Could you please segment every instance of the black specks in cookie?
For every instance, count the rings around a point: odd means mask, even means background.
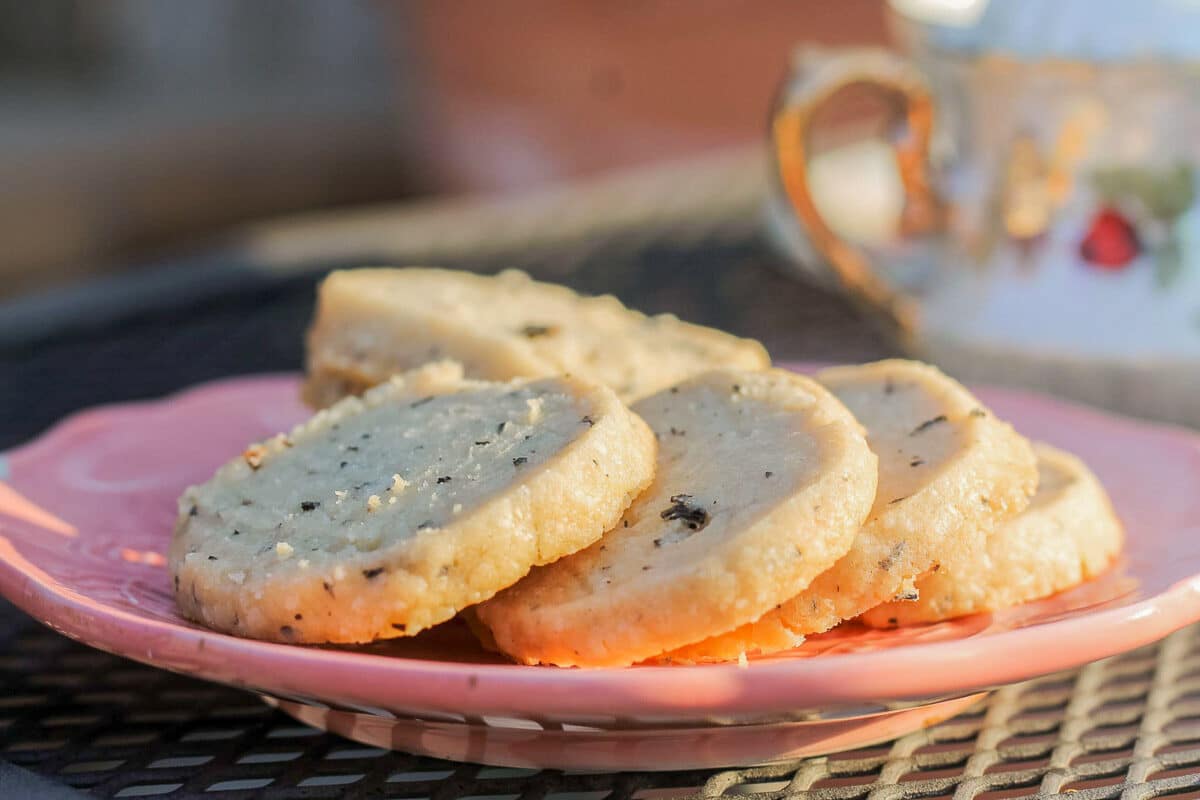
[[[925,421],[921,423],[911,431],[910,436],[919,434],[941,423],[945,423],[949,420],[946,415],[942,414]]]
[[[891,377],[886,377],[883,386],[883,393],[886,395],[892,395],[896,390],[896,385]]]
[[[771,471],[764,471],[764,478],[768,479],[772,477],[774,473]]]
[[[670,434],[673,436],[686,436],[686,429],[678,429],[673,426],[672,425],[669,429]]]
[[[320,501],[306,500],[301,502],[300,507],[302,511],[307,512],[312,511],[321,506]]]
[[[980,408],[973,408],[969,413],[970,417],[981,418],[986,417],[987,413],[984,409]]]
[[[881,570],[887,571],[891,570],[895,562],[902,555],[906,548],[906,544],[903,540],[895,543],[887,556],[879,561],[878,565]]]
[[[893,499],[888,502],[889,505],[895,504],[899,503],[908,498],[908,496],[902,496]]]
[[[508,421],[501,421],[497,426],[496,430],[497,434],[502,434],[508,425]]]
[[[296,639],[296,631],[291,625],[284,625],[279,628],[281,637],[290,641]]]
[[[432,520],[425,520],[417,526],[417,530],[421,530],[432,529],[437,527],[436,523]]]
[[[334,595],[333,585],[328,581],[323,581],[322,584],[324,590],[332,596]]]
[[[407,627],[405,623],[391,623],[391,627],[399,632],[404,633],[406,632]]]
[[[444,476],[436,477],[436,484],[441,485],[450,482],[452,479],[452,477],[448,475]]]
[[[521,329],[521,333],[528,338],[536,338],[551,335],[557,332],[557,326],[531,324],[525,326]]]
[[[415,401],[410,404],[410,408],[417,408],[430,402],[435,398],[432,396],[428,396]]]
[[[477,446],[486,446],[490,444],[490,440],[477,440],[473,443]]]
[[[910,459],[909,466],[912,467],[919,467],[925,463],[924,459],[918,456],[915,456]]]
[[[218,560],[217,556],[213,555],[208,555],[206,559],[210,561],[214,561]]]
[[[580,423],[590,426],[594,426],[595,422],[590,415],[585,415],[581,418]]]
[[[197,506],[194,503],[190,508],[188,512],[188,517],[195,517],[198,515],[199,511]]]
[[[709,518],[708,511],[701,506],[693,504],[693,496],[685,494],[677,494],[670,497],[672,505],[660,513],[661,518],[667,520],[679,520],[689,529],[695,531],[700,530],[708,524]]]
[[[362,570],[362,574],[366,579],[370,580],[375,578],[384,572],[384,567],[376,567]]]
[[[515,467],[521,466],[528,462],[528,457],[520,457],[512,458],[512,462]]]

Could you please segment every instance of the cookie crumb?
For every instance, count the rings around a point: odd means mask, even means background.
[[[243,458],[246,464],[253,470],[258,470],[262,465],[267,449],[258,443],[247,448],[243,453]]]
[[[379,496],[374,494],[369,496],[367,503],[367,508],[368,512],[376,512],[381,506],[382,502]]]
[[[527,421],[530,424],[535,424],[543,417],[543,399],[539,397],[535,398],[530,398],[526,399],[526,404],[528,408]]]
[[[281,560],[285,560],[291,557],[294,553],[294,549],[288,542],[278,542],[275,546],[275,552],[277,557]]]

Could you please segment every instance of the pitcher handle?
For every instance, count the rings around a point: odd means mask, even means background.
[[[776,172],[793,209],[813,246],[827,261],[852,298],[883,314],[886,322],[902,340],[910,339],[918,321],[915,302],[880,276],[863,251],[834,232],[815,206],[809,180],[809,134],[817,111],[839,90],[855,84],[875,85],[904,98],[907,138],[893,146],[905,197],[901,226],[905,233],[925,232],[939,226],[943,212],[930,183],[928,158],[934,123],[934,99],[930,86],[918,69],[907,60],[882,49],[853,49],[809,57],[788,84],[773,112],[771,142]]]

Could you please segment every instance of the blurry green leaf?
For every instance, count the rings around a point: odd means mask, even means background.
[[[1166,289],[1171,287],[1182,273],[1184,265],[1183,250],[1173,225],[1167,230],[1167,238],[1154,252],[1155,273],[1156,281],[1161,288]]]
[[[1134,179],[1132,168],[1110,168],[1094,171],[1091,175],[1091,181],[1095,190],[1105,202],[1111,203],[1115,202],[1120,198],[1131,193],[1131,189]]]
[[[1172,219],[1181,215],[1191,206],[1195,199],[1194,178],[1192,167],[1181,164],[1161,174],[1154,184],[1152,191],[1142,198],[1147,208],[1154,217],[1161,219]]]
[[[1160,171],[1142,167],[1118,167],[1096,170],[1090,176],[1093,187],[1106,203],[1115,203],[1124,198],[1135,198],[1142,203],[1148,214],[1157,219],[1164,220],[1174,219],[1190,208],[1195,199],[1194,171],[1190,164],[1180,163]]]

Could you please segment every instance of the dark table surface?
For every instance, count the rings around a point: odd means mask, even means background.
[[[56,635],[0,600],[0,799],[67,796],[73,786],[99,797],[388,797],[493,800],[655,800],[659,798],[733,796],[821,798],[994,798],[1075,793],[1079,799],[1195,792],[1200,785],[1199,642],[1194,628],[1145,650],[1065,674],[1000,690],[984,705],[935,728],[847,754],[753,769],[614,774],[502,769],[440,761],[367,748],[298,724],[248,693],[179,676],[104,654]],[[0,449],[16,446],[72,411],[94,404],[158,396],[195,383],[236,374],[299,369],[315,283],[328,268],[381,262],[426,263],[423,252],[346,252],[314,262],[264,268],[243,247],[221,246],[134,271],[123,278],[0,307]],[[867,360],[893,351],[839,296],[798,283],[751,223],[728,226],[612,233],[553,244],[441,253],[438,263],[488,272],[515,266],[588,292],[610,291],[645,312],[665,311],[762,340],[777,359]]]

